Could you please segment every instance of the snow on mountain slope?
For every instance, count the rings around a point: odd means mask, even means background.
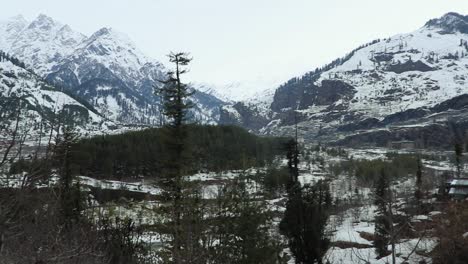
[[[0,36],[4,36],[0,38],[0,49],[6,50],[7,46],[9,48],[12,44],[20,32],[28,25],[28,22],[23,16],[19,15],[4,21],[0,21]]]
[[[221,123],[236,123],[259,133],[282,135],[294,133],[294,122],[299,121],[299,133],[311,140],[336,140],[351,134],[358,134],[365,130],[379,129],[379,140],[389,135],[389,126],[420,127],[439,120],[458,120],[463,114],[451,112],[452,104],[457,104],[457,110],[462,111],[466,100],[463,95],[468,94],[468,17],[453,13],[449,13],[440,18],[431,20],[421,28],[411,33],[397,35],[386,39],[373,41],[354,50],[344,57],[299,77],[293,78],[276,89],[270,105],[266,110],[259,110],[258,103],[244,102],[243,107],[235,105],[229,109],[225,107],[221,114]],[[262,127],[252,126],[252,117],[258,118],[268,112]],[[370,135],[368,139],[376,139]]]
[[[235,101],[235,99],[225,92],[229,90],[226,88],[221,88],[218,86],[210,84],[204,83],[191,83],[190,85],[195,89],[198,91],[204,92],[204,93],[212,95],[226,102],[230,102],[231,103]]]
[[[126,35],[109,28],[102,28],[96,32],[79,45],[71,56],[65,59],[57,69],[60,70],[65,67],[73,71],[80,82],[87,81],[89,72],[92,65],[100,64],[124,81],[125,84],[130,87],[137,87],[141,88],[147,80],[154,82],[164,77],[164,66],[146,56],[139,50],[136,47]]]
[[[393,37],[362,49],[342,65],[323,73],[316,82],[317,86],[324,80],[340,80],[356,88],[356,93],[349,103],[349,110],[364,113],[371,117],[382,118],[393,113],[421,107],[431,107],[443,101],[468,92],[465,77],[468,72],[467,66],[468,62],[468,49],[464,46],[468,39],[468,35],[458,32],[447,34],[441,34],[438,28],[425,27],[412,33],[399,35]],[[404,69],[404,64],[415,69]]]
[[[64,25],[56,21],[51,18],[41,14],[35,20],[28,24],[22,17],[16,17],[10,20],[7,24],[11,30],[1,31],[3,38],[1,49],[10,54],[23,60],[28,67],[32,68],[36,72],[41,75],[49,74],[55,64],[73,52],[78,44],[84,40],[85,36],[72,30],[68,25]]]
[[[165,78],[166,70],[162,64],[142,53],[126,35],[110,28],[103,28],[88,37],[71,29],[68,25],[64,25],[45,15],[40,15],[30,23],[23,18],[19,16],[0,23],[0,49],[24,62],[28,68],[33,70],[50,83],[63,88],[84,99],[106,117],[116,122],[128,125],[136,124],[141,125],[156,125],[162,123],[160,99],[154,95],[154,87],[160,85],[159,81]],[[194,114],[198,121],[211,123],[216,122],[219,117],[219,106],[224,103],[215,96],[202,92],[195,94],[194,99],[197,104]]]
[[[33,73],[13,64],[11,61],[2,59],[0,62],[0,96],[2,112],[2,117],[8,116],[8,113],[13,113],[19,109],[22,111],[22,115],[21,121],[37,124],[40,121],[48,120],[55,123],[59,115],[63,117],[69,122],[73,122],[80,128],[89,132],[97,130],[105,130],[113,124],[109,122],[92,110],[67,94],[42,81],[40,77]]]
[[[147,57],[137,49],[133,43],[123,34],[109,28],[102,28],[77,46],[73,54],[69,56],[53,67],[53,72],[47,76],[47,80],[58,85],[72,89],[76,94],[89,102],[105,116],[120,123],[131,124],[146,124],[153,125],[161,123],[160,107],[153,95],[153,89],[158,80],[164,78],[164,67],[159,63]]]
[[[274,87],[276,87],[281,83],[276,80],[267,81],[263,79],[259,79],[252,81],[241,81],[224,84],[220,85],[220,84],[196,83],[194,85],[196,89],[215,96],[222,99],[227,102],[239,102],[244,101],[255,100],[259,99],[265,101],[272,100],[273,96],[267,98],[259,97],[257,96],[268,94],[272,91]]]

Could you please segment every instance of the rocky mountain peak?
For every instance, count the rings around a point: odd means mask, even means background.
[[[90,38],[96,38],[107,35],[110,35],[112,31],[112,28],[106,27],[104,27],[100,29],[93,34]]]
[[[29,24],[27,20],[23,17],[23,16],[19,15],[10,18],[4,21],[0,21],[0,49],[6,50],[10,44],[23,29]]]
[[[51,29],[55,26],[59,24],[59,23],[54,20],[50,17],[47,16],[43,14],[40,14],[38,17],[29,24],[28,29],[34,29],[49,30]]]
[[[105,27],[100,29],[94,33],[83,43],[82,48],[86,49],[91,53],[100,56],[106,56],[112,53],[117,54],[124,54],[128,55],[132,57],[146,57],[138,51],[135,45],[128,36],[111,28]]]
[[[130,44],[134,45],[133,43],[127,35],[109,27],[105,27],[100,29],[94,33],[89,37],[88,41],[94,41],[100,39],[104,39],[111,40],[125,44]]]
[[[468,16],[464,16],[460,14],[454,12],[450,12],[439,18],[433,19],[427,22],[425,26],[431,28],[439,28],[446,33],[453,33],[458,32],[468,34]]]
[[[86,37],[78,32],[73,31],[70,27],[59,22],[43,14],[39,14],[31,23],[27,23],[25,19],[20,16],[11,19],[10,24],[15,26],[0,27],[0,48],[20,59],[29,67],[35,70],[36,73],[43,75],[50,72],[55,64],[73,52],[77,45],[83,41]]]
[[[66,25],[65,25],[59,29],[56,34],[55,38],[59,41],[65,46],[71,47],[74,48],[85,39],[87,37],[80,33],[73,30],[70,26]]]
[[[88,37],[45,15],[40,15],[30,23],[20,18],[14,19],[18,25],[16,32],[4,30],[6,23],[0,22],[0,49],[20,59],[31,69],[49,82],[58,86],[66,88],[76,97],[84,100],[106,118],[125,124],[157,124],[161,123],[160,105],[158,97],[154,97],[154,86],[161,84],[157,81],[164,78],[165,70],[162,64],[140,51],[132,40],[125,34],[108,27],[101,28]],[[194,113],[194,120],[212,123],[219,118],[219,106],[224,103],[213,96],[200,92],[195,95],[194,102],[196,106]]]

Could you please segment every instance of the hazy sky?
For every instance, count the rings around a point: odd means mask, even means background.
[[[13,0],[1,2],[1,19],[22,13],[29,21],[41,12],[69,25],[74,29],[88,35],[105,26],[112,27],[129,35],[143,52],[165,63],[166,59],[164,55],[171,51],[189,51],[195,59],[191,67],[190,80],[218,84],[237,82],[241,82],[248,86],[265,88],[272,83],[279,83],[342,56],[359,45],[375,39],[412,31],[424,25],[427,20],[440,16],[450,11],[468,14],[468,0],[462,0],[229,0],[47,0]]]

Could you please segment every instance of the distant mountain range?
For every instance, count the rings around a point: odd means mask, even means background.
[[[158,97],[154,95],[154,87],[160,85],[159,80],[164,79],[166,70],[162,64],[141,53],[127,36],[109,28],[102,28],[90,36],[86,36],[73,30],[67,25],[62,24],[45,15],[40,15],[31,22],[27,21],[21,16],[14,17],[6,21],[0,22],[0,49],[24,62],[27,68],[32,70],[49,83],[76,96],[82,98],[98,111],[105,118],[118,124],[131,125],[159,125],[164,121],[161,112],[161,105]],[[200,123],[216,123],[219,119],[219,107],[226,103],[210,94],[199,91],[194,96],[195,107],[192,118]]]
[[[455,13],[449,13],[440,18],[430,20],[421,28],[413,32],[373,41],[357,48],[344,57],[302,76],[293,78],[276,89],[271,98],[267,98],[268,107],[259,107],[259,103],[247,101],[222,107],[220,122],[226,124],[237,124],[262,134],[291,135],[294,130],[294,124],[297,119],[299,131],[306,140],[320,142],[332,142],[337,144],[359,146],[366,144],[381,146],[387,146],[399,141],[409,141],[421,147],[440,146],[448,147],[453,140],[464,137],[468,124],[468,17]]]
[[[193,119],[202,123],[239,125],[259,134],[272,135],[292,135],[297,121],[299,132],[306,140],[353,146],[365,144],[387,146],[400,141],[408,141],[422,147],[439,146],[449,147],[451,141],[465,136],[468,125],[468,17],[455,13],[449,13],[439,18],[430,20],[422,27],[414,32],[372,41],[355,49],[345,56],[301,76],[293,78],[279,87],[270,89],[239,101],[233,100],[236,84],[226,87],[215,87],[204,84],[192,84],[197,91],[194,98],[196,106],[193,112]],[[153,89],[165,75],[165,66],[143,54],[125,35],[109,28],[102,28],[90,36],[86,36],[44,15],[39,15],[34,21],[30,22],[19,16],[0,22],[0,49],[24,62],[27,70],[4,61],[0,65],[0,77],[9,82],[13,82],[8,72],[12,71],[28,78],[29,96],[39,104],[45,107],[43,92],[37,92],[37,87],[46,84],[76,101],[72,103],[87,108],[89,122],[96,124],[110,122],[117,125],[159,125],[164,122],[158,97],[153,95]],[[8,96],[8,85],[3,85],[2,96]]]

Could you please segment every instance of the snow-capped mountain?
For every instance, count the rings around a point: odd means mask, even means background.
[[[100,72],[96,72],[96,65],[102,66],[103,69],[106,69],[123,81],[126,86],[131,87],[136,87],[145,92],[148,88],[148,82],[154,83],[164,78],[164,67],[159,63],[147,57],[137,49],[127,36],[110,28],[102,28],[77,46],[73,53],[52,69],[52,77],[61,80],[55,76],[70,72],[75,75],[77,83],[83,83],[99,76]]]
[[[59,61],[70,55],[78,44],[82,42],[87,37],[72,30],[68,25],[64,25],[44,15],[39,15],[35,20],[29,23],[21,16],[14,17],[8,21],[4,22],[4,30],[0,31],[1,44],[0,48],[8,53],[21,59],[31,68],[36,72],[42,76],[51,72],[52,67]]]
[[[56,127],[59,122],[73,123],[79,128],[87,133],[95,131],[107,130],[113,123],[108,121],[104,118],[93,108],[70,95],[55,88],[42,80],[42,78],[27,70],[10,58],[6,58],[0,54],[0,102],[2,126],[8,125],[8,122],[16,122],[16,112],[21,111],[20,122],[31,132],[38,130],[39,122],[46,122],[53,123]]]
[[[20,15],[13,17],[6,21],[0,21],[0,35],[4,37],[0,37],[0,47],[4,48],[5,47],[10,47],[15,40],[19,33],[20,32],[28,25],[28,23],[24,17]]]
[[[300,130],[309,140],[336,140],[350,136],[355,139],[363,136],[365,129],[369,133],[384,130],[388,131],[391,127],[407,128],[416,124],[424,127],[429,119],[432,123],[443,123],[455,116],[445,113],[452,107],[446,103],[455,98],[461,98],[468,93],[467,77],[468,73],[468,17],[453,13],[449,13],[438,19],[429,20],[422,28],[410,33],[397,35],[386,39],[373,41],[356,49],[346,56],[300,77],[291,79],[276,90],[269,109],[261,111],[251,108],[247,111],[250,116],[268,116],[264,126],[251,129],[262,133],[287,134],[292,131],[294,122],[298,120]],[[223,108],[221,123],[242,123],[242,113],[232,113],[233,109]],[[410,138],[389,137],[389,140],[405,140]]]
[[[242,81],[238,81],[229,83],[221,84],[195,83],[194,86],[196,89],[212,95],[223,100],[227,102],[242,102],[259,99],[263,101],[271,100],[271,98],[258,97],[272,92],[270,91],[274,92],[274,88],[282,83],[275,79],[269,80],[259,78],[256,80]]]
[[[157,81],[164,79],[166,70],[163,65],[142,53],[126,35],[110,28],[103,28],[88,37],[71,29],[68,25],[64,25],[45,15],[39,15],[35,20],[29,23],[23,18],[19,16],[0,23],[0,49],[24,61],[27,67],[37,73],[49,82],[69,91],[75,95],[83,98],[107,118],[122,124],[138,124],[153,125],[162,123],[161,107],[158,99],[154,94],[154,87],[161,84]],[[194,100],[197,104],[194,111],[194,118],[200,122],[213,123],[219,119],[219,107],[224,104],[221,100],[203,92],[195,93]]]
[[[164,69],[162,65],[150,59],[140,52],[125,35],[109,28],[102,28],[78,45],[71,55],[62,60],[59,64],[54,66],[51,73],[46,76],[47,80],[57,85],[70,88],[78,95],[87,100],[103,114],[107,117],[122,123],[157,124],[161,121],[159,105],[153,94],[153,87],[159,80],[164,78]]]

